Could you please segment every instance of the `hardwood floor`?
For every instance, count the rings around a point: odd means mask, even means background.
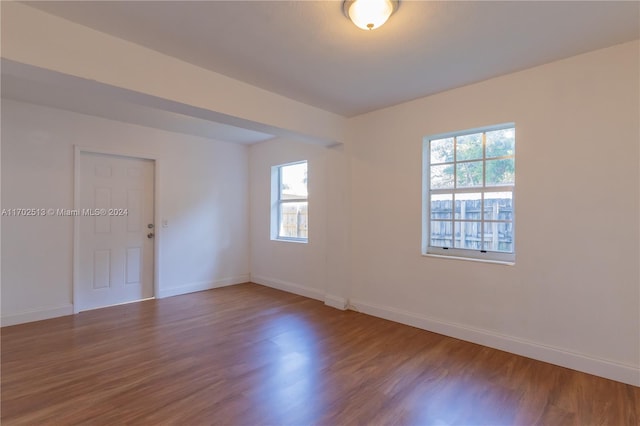
[[[354,312],[334,310],[316,301],[249,283],[198,293],[108,308],[55,319],[3,328],[1,332],[1,419],[3,425],[131,424],[324,425],[378,424],[451,425],[639,425],[640,388],[630,386]]]

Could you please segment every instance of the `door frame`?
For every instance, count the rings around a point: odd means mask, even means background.
[[[159,294],[160,271],[159,267],[160,253],[160,234],[158,225],[162,216],[160,215],[159,190],[160,160],[157,155],[125,150],[116,150],[74,145],[74,210],[80,210],[80,163],[82,154],[97,154],[117,156],[143,160],[150,160],[154,162],[154,189],[153,194],[154,200],[153,204],[154,210],[154,243],[153,270],[154,274],[153,281],[153,297],[156,298]],[[79,246],[80,236],[80,220],[79,216],[74,216],[73,243],[73,267],[72,290],[72,298],[73,314],[79,313],[79,279],[80,263],[79,256],[80,250]]]

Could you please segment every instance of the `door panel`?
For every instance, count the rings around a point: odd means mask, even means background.
[[[136,247],[134,248],[127,248],[126,275],[126,284],[133,284],[140,283],[141,279],[141,270],[140,266],[142,262],[142,247]]]
[[[94,263],[93,268],[94,274],[93,285],[93,289],[97,289],[108,288],[110,285],[110,269],[111,263],[110,254],[110,250],[94,250]]]
[[[79,192],[79,271],[77,284],[78,310],[86,310],[153,297],[153,261],[154,249],[153,238],[148,238],[146,234],[155,233],[155,229],[147,227],[154,224],[154,162],[150,160],[91,153],[80,153]]]

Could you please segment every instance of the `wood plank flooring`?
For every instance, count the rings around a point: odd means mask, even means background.
[[[244,284],[193,294],[102,309],[60,318],[1,329],[1,419],[3,425],[61,425],[80,424],[103,425],[139,424],[212,425],[382,425],[391,424],[424,425],[639,425],[640,388],[630,386],[350,311],[338,311],[313,300],[253,284]]]

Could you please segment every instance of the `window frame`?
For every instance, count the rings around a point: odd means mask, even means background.
[[[281,227],[281,218],[282,205],[290,203],[306,203],[307,207],[307,235],[308,233],[309,202],[308,189],[308,181],[307,184],[307,194],[306,198],[282,199],[282,171],[285,167],[294,166],[300,164],[307,164],[307,177],[309,164],[307,160],[297,160],[299,161],[290,162],[273,166],[271,175],[272,191],[271,234],[271,239],[278,241],[304,243],[308,243],[309,237],[290,237],[280,235]]]
[[[486,166],[487,160],[513,158],[514,168],[516,160],[516,128],[515,123],[511,122],[459,131],[428,135],[423,138],[423,169],[422,254],[428,256],[480,261],[513,265],[516,257],[516,182],[515,175],[513,184],[486,186]],[[478,222],[484,227],[486,223],[511,223],[512,231],[512,251],[508,252],[452,247],[431,246],[431,194],[453,194],[452,209],[452,245],[455,245],[455,223]],[[454,141],[454,154],[453,161],[442,163],[453,166],[453,188],[431,189],[431,141],[449,138],[455,138],[479,133],[482,133],[482,157],[478,159],[457,160],[456,146]],[[512,197],[512,221],[485,220],[484,215],[484,207],[481,208],[481,219],[472,221],[461,219],[456,219],[455,194],[474,193],[480,193],[483,207],[485,194],[495,192],[510,192]],[[513,155],[487,158],[486,151],[486,132],[514,129],[514,146]],[[483,170],[481,186],[457,188],[457,165],[463,163],[477,162],[482,161]],[[481,232],[483,239],[485,233]]]

